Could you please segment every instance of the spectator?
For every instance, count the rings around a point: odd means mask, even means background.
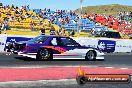
[[[95,28],[91,29],[90,33],[92,34],[90,35],[94,35],[95,33]]]
[[[55,35],[55,31],[51,29],[50,30],[50,35]]]
[[[132,19],[132,12],[130,12],[130,16]]]
[[[1,33],[1,26],[0,28],[0,35]]]
[[[35,26],[33,22],[31,22],[30,25],[32,31],[34,31],[34,26]]]
[[[64,36],[66,36],[66,30],[64,29],[65,30],[61,30],[61,33],[60,31],[59,35]]]
[[[41,31],[41,35],[45,35],[45,30],[46,29],[42,28],[39,30]]]
[[[70,36],[74,37],[75,33],[75,31],[73,29],[70,34]]]
[[[13,3],[11,8],[15,8],[14,7]]]
[[[26,10],[29,11],[30,11],[29,6],[30,5],[27,5]]]
[[[55,30],[55,35],[60,36],[58,30]]]
[[[4,30],[4,34],[7,34],[6,29],[7,31],[7,23],[5,21],[2,25],[1,31],[2,30]]]

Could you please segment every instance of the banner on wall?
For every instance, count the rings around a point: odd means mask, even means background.
[[[110,40],[99,40],[98,42],[98,46],[97,46],[99,50],[103,51],[104,52],[114,52],[115,51],[116,41]]]
[[[27,41],[33,38],[20,37],[7,37],[6,43],[10,43],[9,42],[11,43],[23,41]]]

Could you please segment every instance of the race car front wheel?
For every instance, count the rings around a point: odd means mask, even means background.
[[[91,50],[87,52],[86,55],[85,59],[88,60],[92,61],[96,59],[96,51]]]
[[[40,49],[37,54],[36,59],[39,60],[50,60],[54,58],[52,58],[52,54],[51,50],[47,49],[43,48],[45,49]]]

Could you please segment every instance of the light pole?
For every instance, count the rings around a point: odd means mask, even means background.
[[[79,18],[78,27],[78,31],[77,29],[78,35],[81,28],[81,20],[82,10],[82,6],[83,0],[80,0],[80,5],[79,14]]]
[[[84,0],[80,0],[80,1],[81,13],[82,11],[82,4]]]

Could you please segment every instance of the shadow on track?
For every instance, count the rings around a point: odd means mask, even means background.
[[[37,60],[27,57],[13,57],[16,59],[24,61],[35,61]]]
[[[54,60],[52,59],[52,60],[37,60],[29,57],[14,57],[15,59],[22,60],[22,61],[88,61],[89,60],[81,59],[79,60],[79,59],[62,59],[60,60],[60,59],[59,60],[54,59]],[[95,61],[102,61],[102,60],[95,60]],[[90,61],[90,62],[93,62],[93,61]],[[103,61],[104,61],[104,60]]]

